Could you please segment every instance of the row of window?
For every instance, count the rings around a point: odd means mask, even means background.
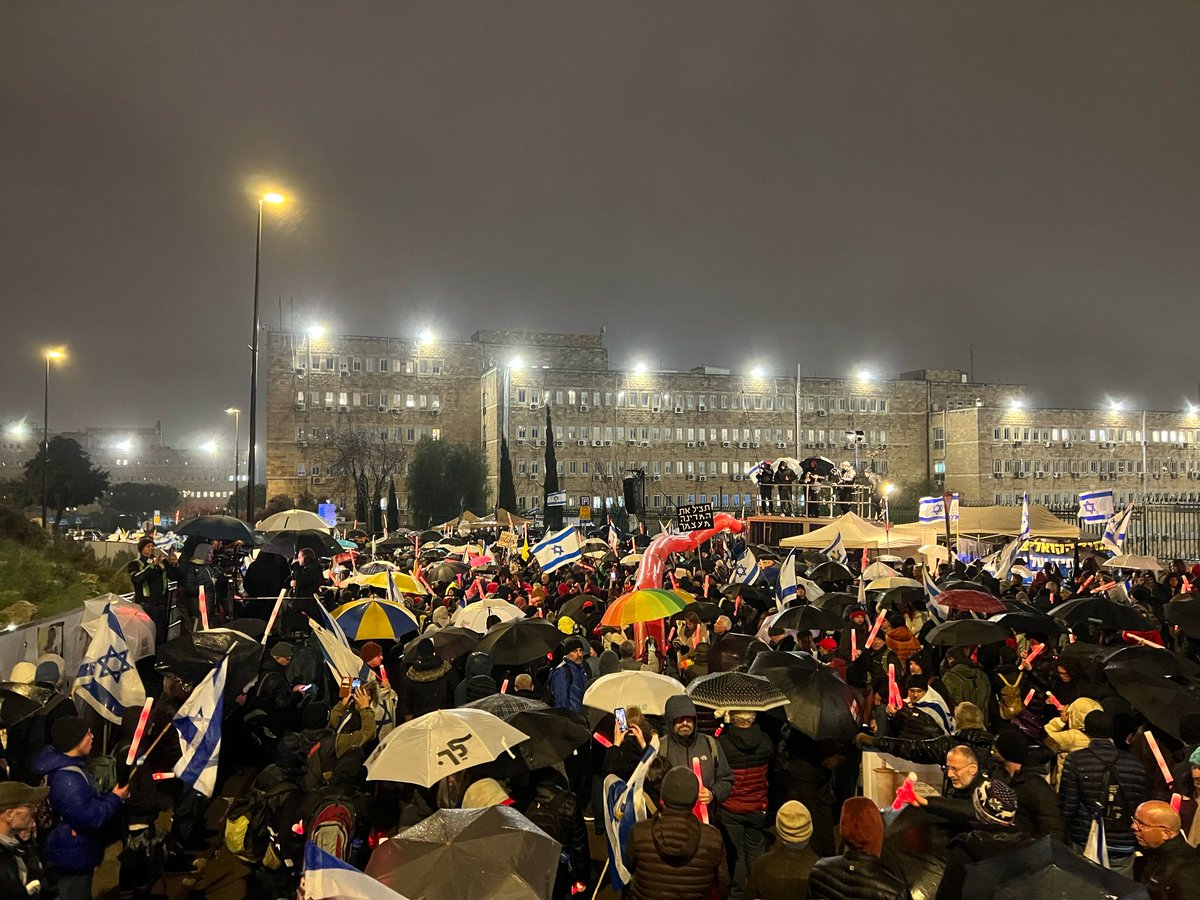
[[[992,470],[994,475],[1021,474],[1076,474],[1139,475],[1143,472],[1142,460],[1106,459],[1040,459],[992,459]],[[1181,460],[1172,458],[1160,459],[1147,459],[1149,470],[1152,474],[1200,474],[1200,460],[1192,459]]]
[[[1139,429],[1115,428],[1064,428],[998,427],[993,429],[993,442],[1054,442],[1131,443],[1139,445],[1143,442],[1143,432]],[[1149,443],[1162,443],[1179,444],[1200,443],[1200,429],[1164,429],[1160,430],[1149,430]],[[935,440],[940,429],[934,428]]]
[[[703,441],[711,445],[731,446],[735,444],[790,443],[794,440],[794,429],[788,428],[720,428],[674,428],[655,426],[609,426],[568,425],[555,427],[554,432],[556,441],[574,443],[581,440],[589,442],[625,443],[629,441],[675,443],[694,443]],[[544,426],[517,424],[516,429],[516,441],[521,442],[541,440],[544,434]]]
[[[369,426],[360,430],[383,443],[390,441],[408,443],[416,443],[427,437],[437,441],[442,439],[442,428],[405,425],[389,427],[377,427]],[[331,428],[309,427],[298,427],[296,441],[301,444],[319,443],[331,439],[335,431]]]
[[[441,358],[399,359],[370,357],[366,358],[332,355],[313,354],[297,354],[295,367],[298,372],[306,371],[336,373],[359,373],[441,375],[444,371],[444,362]]]
[[[325,409],[332,409],[336,407],[377,409],[441,409],[441,398],[439,394],[405,394],[389,392],[362,392],[344,391],[336,392],[298,391],[296,395],[296,404],[298,409],[309,408],[317,409],[323,405]]]
[[[623,473],[635,469],[642,469],[652,476],[667,477],[705,476],[710,477],[748,477],[750,470],[758,463],[744,460],[609,460],[579,460],[556,460],[558,474],[562,476],[573,475],[588,476],[598,474],[605,478],[613,478],[615,473]],[[542,461],[518,459],[514,462],[516,474],[520,476],[539,476],[543,469]],[[876,472],[881,475],[887,473],[887,461],[873,460],[872,464]]]
[[[1029,497],[1030,502],[1053,508],[1072,509],[1078,507],[1078,497],[1077,493],[1045,492],[1039,494],[1030,492]],[[1185,491],[1171,492],[1149,492],[1144,497],[1148,503],[1200,502],[1200,491]],[[995,492],[993,502],[997,505],[1019,505],[1022,501],[1022,492]],[[1119,509],[1123,508],[1130,502],[1141,499],[1138,493],[1114,493],[1114,505]]]
[[[889,409],[889,402],[887,398],[832,396],[804,396],[803,401],[803,407],[807,412],[814,413],[827,412],[850,413],[858,412],[867,413],[887,413]]]

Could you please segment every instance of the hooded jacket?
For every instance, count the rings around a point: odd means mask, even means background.
[[[901,664],[897,671],[903,671],[903,666],[911,656],[921,650],[921,644],[911,632],[907,626],[896,626],[890,631],[885,642],[887,647],[899,660]]]
[[[982,669],[967,660],[960,660],[943,672],[940,678],[949,693],[948,699],[955,705],[965,701],[973,703],[983,712],[986,724],[992,702],[992,689],[989,677]]]
[[[452,708],[455,704],[455,690],[459,683],[459,677],[449,664],[435,657],[419,658],[405,673],[396,685],[398,714],[405,719],[415,718],[438,709]]]
[[[494,665],[494,662],[489,654],[482,652],[472,652],[467,656],[462,680],[455,686],[454,693],[455,706],[460,706],[469,701],[466,695],[467,681],[474,676],[491,676]]]
[[[1083,722],[1089,712],[1103,709],[1099,702],[1090,698],[1080,697],[1066,706],[1067,718],[1065,722],[1059,715],[1045,725],[1045,745],[1057,753],[1057,760],[1052,781],[1055,788],[1059,788],[1063,766],[1069,753],[1087,747],[1091,740],[1083,733]]]
[[[626,853],[626,863],[633,875],[630,891],[630,900],[711,900],[713,888],[722,898],[729,893],[729,876],[724,845],[720,832],[713,826],[701,823],[690,811],[665,808],[652,819],[634,824]]]
[[[91,779],[82,768],[83,759],[68,756],[47,745],[34,760],[34,773],[48,778],[50,807],[61,820],[46,839],[46,862],[60,873],[82,874],[93,870],[101,863],[108,840],[102,830],[120,811],[123,802],[114,794],[99,796]]]
[[[702,784],[713,793],[714,804],[723,804],[733,789],[734,779],[733,772],[717,740],[696,730],[686,743],[675,734],[672,725],[675,719],[687,716],[696,717],[696,709],[692,699],[684,694],[667,698],[663,716],[666,735],[661,754],[670,767],[681,766],[691,769],[693,756],[699,758]]]

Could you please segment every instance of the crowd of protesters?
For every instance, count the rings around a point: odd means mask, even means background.
[[[1179,708],[1172,722],[1153,721],[1115,685],[1107,659],[1124,646],[1169,658],[1170,674],[1200,674],[1200,643],[1165,621],[1200,572],[1176,560],[1164,573],[1137,572],[1116,601],[1140,611],[1154,627],[1129,632],[1082,621],[1057,629],[1011,631],[1006,641],[945,646],[926,639],[944,614],[911,593],[881,611],[879,594],[828,607],[840,615],[840,628],[813,632],[770,627],[766,619],[780,608],[770,587],[730,588],[732,548],[716,543],[679,563],[671,576],[678,588],[706,603],[706,616],[686,612],[661,644],[599,622],[606,606],[632,587],[632,570],[613,561],[564,567],[547,576],[518,553],[481,574],[403,597],[420,628],[403,639],[354,642],[365,678],[351,687],[334,680],[306,620],[373,591],[338,585],[347,573],[304,552],[281,577],[291,599],[268,641],[259,672],[227,705],[220,777],[250,773],[243,802],[221,813],[225,830],[209,828],[212,801],[168,776],[180,754],[176,740],[156,741],[195,684],[139,663],[148,691],[157,697],[143,746],[155,747],[136,770],[123,765],[138,711],[110,730],[74,713],[61,657],[20,665],[9,678],[54,689],[62,700],[52,718],[32,717],[5,735],[7,781],[0,783],[0,884],[42,897],[88,898],[107,845],[120,841],[120,897],[150,896],[222,842],[247,863],[263,896],[291,896],[297,888],[303,844],[317,826],[335,834],[339,854],[360,868],[373,845],[441,809],[504,805],[519,810],[563,847],[553,897],[593,890],[601,877],[604,814],[600,786],[608,775],[629,779],[656,734],[660,747],[643,789],[653,815],[635,825],[622,852],[632,898],[905,898],[917,889],[896,813],[861,795],[865,752],[943,768],[941,782],[907,797],[936,837],[934,897],[963,897],[973,864],[1026,850],[1047,837],[1065,853],[1102,860],[1109,870],[1141,883],[1152,898],[1200,898],[1200,709]],[[624,729],[602,716],[592,742],[558,765],[503,778],[485,768],[445,778],[430,787],[366,780],[364,761],[391,729],[427,713],[478,702],[501,692],[587,716],[583,695],[595,680],[616,672],[649,671],[673,675],[686,685],[721,666],[748,669],[758,653],[809,653],[856,691],[857,735],[817,741],[774,712],[703,709],[684,693],[667,700],[660,717],[629,706]],[[548,658],[520,667],[500,666],[478,651],[442,658],[433,639],[463,606],[481,597],[506,599],[529,617],[554,621],[563,638]],[[999,582],[977,566],[940,566],[937,582],[966,581],[1022,611],[1052,617],[1097,570],[1092,561],[1073,576],[1054,567]],[[197,628],[195,598],[212,548],[200,544],[188,558],[191,574],[156,564],[152,548],[129,568],[134,591],[165,640],[171,600],[182,607],[185,632]],[[731,663],[721,645],[756,634]],[[920,565],[912,558],[895,564],[902,575],[921,578]],[[800,588],[791,603],[823,605]],[[859,592],[853,584],[824,584],[825,589]],[[761,583],[768,584],[776,563],[765,563]]]

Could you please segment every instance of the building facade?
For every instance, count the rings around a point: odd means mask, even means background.
[[[332,501],[345,508],[353,499],[346,477],[329,470],[328,440],[347,428],[396,445],[400,454],[426,437],[481,445],[488,460],[491,496],[495,498],[502,437],[508,441],[520,511],[540,508],[547,441],[554,440],[561,488],[567,495],[569,513],[584,507],[601,510],[621,503],[623,476],[644,470],[649,513],[704,501],[728,508],[752,505],[756,491],[747,474],[763,458],[824,456],[899,482],[941,478],[947,465],[947,412],[994,407],[1025,397],[1025,386],[973,383],[959,371],[923,370],[888,379],[823,378],[702,366],[686,371],[621,370],[610,366],[602,335],[480,331],[465,340],[405,339],[369,336],[312,337],[280,331],[265,334],[267,494]],[[401,477],[395,482],[402,511],[407,506]],[[552,414],[553,437],[546,432],[546,410]]]

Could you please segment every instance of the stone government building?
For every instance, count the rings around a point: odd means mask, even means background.
[[[309,494],[347,507],[352,499],[348,484],[325,467],[324,438],[344,428],[368,430],[374,438],[412,445],[426,437],[479,445],[488,459],[491,497],[497,490],[501,435],[508,438],[519,510],[541,507],[547,405],[552,413],[561,488],[568,494],[568,512],[618,503],[626,469],[644,468],[649,513],[704,500],[726,508],[750,504],[756,491],[745,473],[762,459],[823,455],[838,463],[846,459],[897,483],[932,480],[974,502],[1013,503],[1027,490],[1033,500],[1058,509],[1072,507],[1079,491],[1112,486],[1118,505],[1138,494],[1145,451],[1148,501],[1200,501],[1200,414],[1190,411],[1147,411],[1143,448],[1142,411],[1028,408],[1026,385],[972,382],[958,370],[919,370],[888,378],[823,377],[700,366],[687,371],[612,368],[602,335],[480,331],[463,340],[342,335],[317,337],[273,330],[264,333],[267,410],[266,469],[268,496]],[[406,509],[403,483],[397,480],[400,508]]]

